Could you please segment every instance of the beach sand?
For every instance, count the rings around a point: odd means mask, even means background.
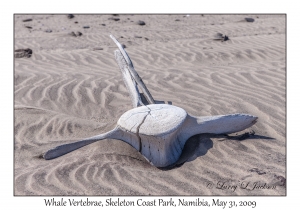
[[[192,15],[179,14],[173,15],[74,15],[73,19],[63,15],[15,15],[15,38],[14,49],[31,49],[33,54],[23,57],[22,53],[14,62],[14,195],[190,195],[286,195],[285,179],[286,175],[286,15]],[[137,71],[156,100],[171,101],[173,105],[183,108],[190,114],[198,116],[206,116],[239,113],[251,114],[258,117],[258,122],[250,128],[239,133],[231,134],[232,138],[202,134],[194,136],[187,141],[181,159],[184,163],[170,169],[159,169],[149,164],[141,154],[128,144],[118,140],[108,139],[97,142],[55,159],[47,161],[39,157],[42,153],[58,145],[71,142],[106,132],[114,128],[120,116],[133,107],[113,53],[118,48],[110,38],[110,34],[114,35],[125,47]],[[230,37],[227,41],[214,40],[216,33],[221,33]],[[255,134],[243,139],[238,138],[253,130]],[[254,22],[246,22],[245,17],[253,18]],[[145,25],[138,25],[139,20],[145,21]]]

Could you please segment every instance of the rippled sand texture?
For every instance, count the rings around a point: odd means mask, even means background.
[[[77,15],[72,19],[68,19],[66,15],[15,15],[15,49],[30,48],[34,52],[30,58],[15,58],[14,82],[15,136],[14,189],[15,195],[285,195],[286,136],[286,50],[285,15],[191,15],[187,17],[183,15]],[[46,161],[38,156],[54,146],[106,132],[112,129],[121,115],[131,108],[131,102],[113,54],[116,46],[109,37],[110,33],[114,35],[126,48],[139,74],[156,100],[172,101],[173,105],[181,107],[191,114],[200,116],[236,113],[245,113],[254,115],[259,117],[258,123],[249,129],[237,134],[238,136],[253,130],[255,134],[244,140],[230,137],[205,135],[196,135],[187,142],[181,160],[184,164],[169,170],[161,170],[151,165],[131,146],[121,141],[108,139],[100,141],[53,160]],[[223,42],[213,39],[217,32],[228,35],[230,40]],[[255,18],[253,23],[244,21],[245,16]],[[69,35],[73,32],[81,32],[82,36],[76,37]],[[137,24],[138,20],[145,21],[146,25],[142,26]],[[119,21],[111,20],[112,17],[121,19]],[[22,22],[28,18],[33,18],[28,22]],[[51,28],[51,33],[44,32]],[[83,26],[91,27],[84,30]]]

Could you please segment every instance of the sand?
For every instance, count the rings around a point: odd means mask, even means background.
[[[286,195],[285,179],[286,175],[286,15],[188,15],[183,14],[171,15],[75,15],[71,20],[65,15],[15,15],[15,50],[28,48],[32,50],[31,56],[14,59],[14,195],[190,195]],[[113,54],[117,47],[110,38],[111,33],[122,43],[126,45],[125,49],[131,58],[136,69],[154,98],[169,102],[184,109],[190,114],[200,116],[240,113],[255,115],[259,118],[257,123],[250,128],[229,137],[200,134],[188,139],[180,163],[177,167],[162,170],[150,165],[141,154],[129,145],[121,141],[110,139],[99,141],[56,159],[46,161],[39,157],[42,153],[56,146],[109,131],[114,128],[118,119],[123,113],[133,107]],[[221,33],[230,37],[227,41],[214,40],[216,33]],[[253,130],[255,134],[241,140],[240,136]],[[254,22],[245,21],[245,17],[254,18]],[[146,25],[138,25],[139,20],[144,21]],[[23,22],[26,18],[32,21]]]

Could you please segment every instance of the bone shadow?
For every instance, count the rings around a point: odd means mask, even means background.
[[[158,100],[154,100],[155,102],[155,104],[167,104],[172,105],[172,101],[166,101]],[[144,95],[144,93],[140,93],[141,99],[144,105],[149,105],[149,103]]]
[[[209,149],[213,148],[213,142],[210,138],[222,138],[217,141],[241,141],[253,139],[258,139],[275,140],[274,138],[260,135],[255,135],[255,133],[253,132],[245,132],[245,133],[238,135],[232,136],[225,134],[198,134],[193,136],[188,139],[183,148],[182,153],[177,162],[172,165],[165,167],[161,167],[158,169],[165,171],[174,169],[178,168],[182,166],[187,162],[189,162],[193,161],[198,158],[198,157],[203,156],[207,153]]]

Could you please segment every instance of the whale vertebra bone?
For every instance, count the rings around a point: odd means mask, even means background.
[[[150,163],[157,167],[165,167],[174,164],[179,158],[182,152],[185,143],[191,136],[202,133],[223,134],[227,134],[237,132],[245,129],[256,123],[257,117],[245,114],[238,114],[198,117],[190,115],[183,109],[176,106],[165,104],[155,104],[155,101],[134,68],[132,62],[120,43],[111,35],[111,37],[120,49],[115,51],[115,57],[122,73],[125,84],[131,97],[134,108],[124,113],[119,119],[115,128],[109,132],[75,142],[61,145],[50,150],[43,154],[44,159],[48,160],[58,157],[75,150],[92,143],[104,139],[119,139],[129,144],[139,151]],[[140,87],[146,100],[142,101],[142,94],[138,92]]]

